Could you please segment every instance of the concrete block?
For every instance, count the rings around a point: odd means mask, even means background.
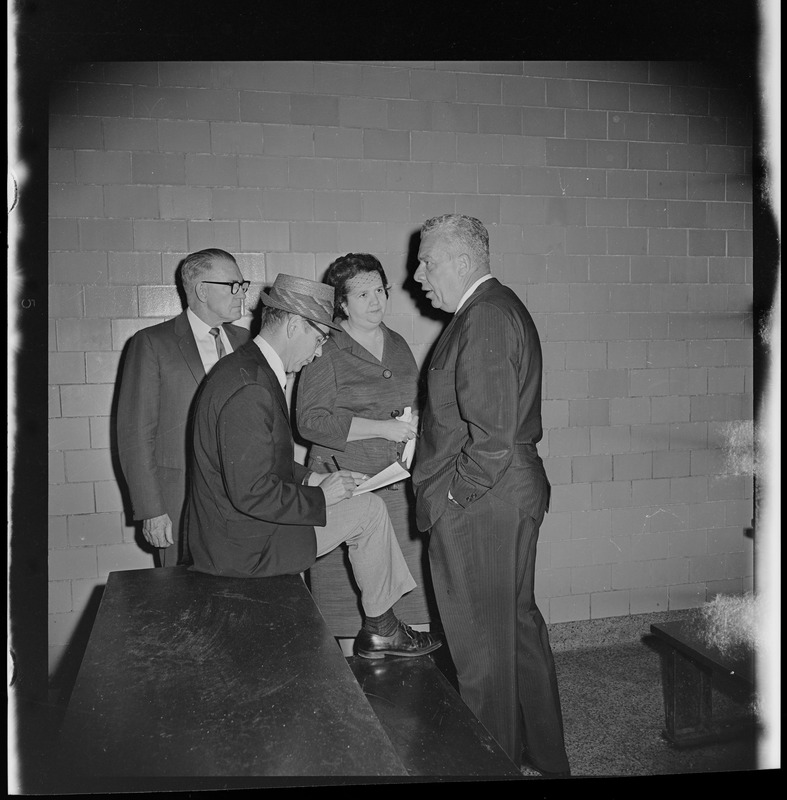
[[[588,145],[586,140],[578,139],[557,139],[547,138],[545,144],[546,166],[565,166],[588,167]]]
[[[365,96],[374,97],[395,97],[404,98],[409,97],[409,70],[385,66],[363,65],[361,71],[361,82],[360,93]]]
[[[587,260],[587,268],[585,279],[593,283],[606,284],[628,283],[630,279],[630,258],[625,256],[591,255]]]
[[[104,139],[104,146],[107,151],[154,151],[158,149],[158,131],[157,122],[152,119],[138,119],[126,117],[122,118],[106,118],[102,120]]]
[[[49,581],[70,580],[80,578],[92,578],[96,576],[96,547],[74,547],[68,550],[49,550]]]
[[[661,338],[666,338],[669,333],[669,315],[662,313],[631,313],[629,316],[629,327],[628,331],[631,339],[633,340]]]
[[[106,479],[107,475],[113,474],[112,456],[109,449],[101,450],[75,450],[66,452],[66,472],[69,484]],[[108,417],[110,409],[105,409],[105,413]]]
[[[281,220],[290,222],[300,220],[313,220],[313,193],[305,190],[273,189],[262,189],[262,212],[265,220]],[[259,219],[259,215],[255,215],[253,219]]]
[[[412,69],[410,73],[410,96],[415,99],[429,101],[456,101],[457,90],[456,85],[457,76],[451,73],[432,70]]]
[[[520,136],[522,132],[522,109],[495,105],[482,105],[478,106],[479,114],[479,134],[504,134]]]
[[[644,479],[640,480],[633,480],[631,484],[631,504],[635,506],[662,506],[668,504],[670,501],[671,480],[665,479]],[[655,523],[652,523],[652,529],[657,530]]]
[[[211,134],[210,123],[205,121],[167,120],[160,120],[158,124],[159,128],[159,149],[163,152],[186,153],[211,153]]]
[[[615,425],[633,425],[650,422],[651,417],[650,406],[651,400],[647,397],[629,397],[624,398],[611,398],[609,401],[609,414],[610,424]]]
[[[156,205],[162,219],[170,219],[205,220],[212,218],[212,195],[210,189],[190,186],[185,187],[175,186],[165,186],[159,188],[156,197]]]
[[[500,164],[502,160],[502,140],[500,135],[495,134],[457,133],[457,161],[475,164]]]
[[[259,121],[288,122],[298,125],[314,125],[339,126],[339,97],[327,95],[304,95],[292,94],[290,98],[290,118],[286,120],[261,120]]]
[[[592,110],[596,108],[601,109],[620,111],[630,111],[629,87],[629,83],[612,83],[591,81],[588,86],[588,96],[589,106]]]
[[[262,190],[249,188],[235,188],[231,189],[213,189],[211,193],[212,217],[217,220],[259,219],[263,214],[263,197]]]
[[[569,426],[574,427],[609,426],[609,401],[605,399],[590,398],[592,399],[578,398],[569,400]]]
[[[653,476],[653,453],[620,453],[612,456],[613,468],[613,480],[638,480],[651,479]]]
[[[287,124],[293,121],[291,117],[290,104],[291,96],[286,93],[260,92],[250,91],[241,91],[239,97],[239,119],[243,122],[262,122]]]
[[[475,134],[478,130],[478,107],[472,104],[441,102],[433,102],[430,129],[437,131],[450,131],[460,134]]]
[[[726,119],[722,117],[692,116],[688,118],[688,134],[687,141],[695,144],[722,145],[726,143]]]
[[[522,183],[521,169],[517,166],[490,164],[481,164],[477,166],[478,174],[478,190],[479,194],[515,195],[521,193]]]
[[[139,251],[168,252],[185,252],[187,248],[187,227],[185,221],[154,220],[134,220],[133,225],[133,232],[134,248]]]
[[[726,578],[726,568],[727,562],[724,554],[708,555],[696,556],[688,558],[689,566],[689,580],[694,583],[698,583],[719,580]]]
[[[499,214],[500,196],[496,194],[489,195],[472,194],[468,195],[461,195],[456,197],[456,212],[474,217],[482,221],[489,227],[497,225]],[[495,254],[490,257],[490,268],[496,271],[500,268],[498,263],[502,254]],[[416,222],[423,218],[413,216],[411,203],[411,219]]]
[[[293,157],[288,160],[289,168],[288,185],[294,188],[305,189],[336,189],[338,182],[337,160],[320,158],[301,158]]]
[[[552,541],[550,551],[550,566],[553,568],[569,568],[584,567],[590,564],[591,557],[592,543],[592,539],[576,539],[565,541]]]
[[[290,225],[290,236],[292,249],[297,252],[318,252],[322,251],[335,252],[337,248],[337,233],[338,229],[336,223],[328,222],[295,222]]]
[[[192,61],[166,61],[158,63],[158,78],[161,86],[182,86],[209,87],[215,84],[216,80],[215,69],[212,62]]]
[[[624,369],[610,369],[604,370],[590,369],[588,373],[588,393],[590,397],[602,398],[625,397],[629,396],[628,385],[629,372]]]
[[[56,418],[61,416],[60,391],[60,386],[48,386],[48,418]]]
[[[571,512],[577,512],[591,509],[592,505],[591,484],[582,484],[574,483],[567,485],[555,485],[552,489],[550,504],[550,513]]]
[[[594,564],[618,564],[627,562],[631,560],[631,538],[628,534],[612,536],[608,530],[592,538],[592,556]],[[609,515],[614,511],[627,510],[629,509],[606,509],[588,513]]]
[[[54,352],[49,354],[48,363],[48,381],[50,385],[61,384],[79,384],[85,382],[85,361],[83,352]]]
[[[109,281],[113,284],[129,284],[136,285],[142,283],[160,283],[162,274],[161,267],[161,256],[157,253],[118,253],[114,252],[108,254]]]
[[[344,129],[336,127],[314,127],[314,156],[324,158],[362,158],[364,130],[356,129]]]
[[[377,99],[354,97],[339,97],[339,126],[343,128],[388,129],[388,102],[382,99]]]
[[[312,129],[306,126],[263,124],[264,125],[254,127],[261,128],[262,136],[262,150],[252,149],[237,150],[238,152],[253,153],[261,153],[274,156],[314,156],[313,134]],[[214,146],[214,151],[219,151]]]
[[[590,596],[586,594],[563,597],[552,597],[549,599],[548,612],[547,610],[549,624],[590,619]]]
[[[152,556],[142,550],[135,543],[121,543],[95,547],[97,562],[98,577],[103,577],[114,571],[142,569],[154,566]]]
[[[69,546],[74,547],[80,547],[121,543],[120,513],[98,513],[89,515],[77,515],[68,517],[68,524]]]
[[[686,397],[652,397],[651,402],[651,421],[655,423],[688,422],[690,417],[690,398]]]
[[[571,463],[571,471],[573,480],[579,483],[604,482],[612,480],[612,455],[593,455],[591,456],[576,456],[570,459]],[[587,514],[596,512],[586,512]]]
[[[131,286],[87,286],[84,290],[86,317],[108,317],[112,318],[137,316],[138,312],[137,295],[136,289]],[[108,349],[109,341],[107,337],[106,344]]]
[[[133,243],[131,223],[126,220],[102,219],[81,219],[79,223],[80,246],[82,250],[93,251],[127,251],[131,249]]]
[[[272,284],[279,272],[315,280],[317,279],[315,260],[314,254],[300,253],[271,253],[266,255],[266,282]]]
[[[623,340],[635,337],[630,324],[630,314],[612,312],[608,313],[586,313],[588,330],[587,336],[590,340],[601,341]]]
[[[90,424],[90,432],[91,448],[94,450],[108,449],[112,447],[112,433],[111,428],[114,427],[114,420],[109,416],[104,416],[100,417],[94,417],[89,420]]]
[[[643,589],[633,588],[629,591],[630,603],[630,614],[636,614],[649,613],[666,611],[668,607],[668,591],[666,587],[663,588],[649,588]]]
[[[64,580],[62,581],[49,581],[48,586],[48,610],[50,614],[60,614],[72,611],[71,580]]]
[[[48,502],[49,514],[53,517],[65,516],[71,514],[92,514],[95,509],[92,483],[67,484],[52,485],[48,487]]]
[[[591,484],[591,501],[590,508],[595,509],[610,508],[626,508],[634,503],[631,492],[631,481],[623,481],[609,482],[599,481]]]
[[[651,299],[651,287],[647,285],[614,285],[610,287],[610,296],[609,307],[619,312],[625,312],[629,311],[640,312],[649,310]]]
[[[61,418],[48,420],[49,430],[48,447],[50,451],[70,451],[90,448],[89,420],[85,418]]]
[[[225,89],[197,88],[187,88],[182,90],[186,103],[187,117],[192,120],[231,120],[236,121],[240,119],[240,112],[239,93],[233,90]]]
[[[139,296],[139,317],[175,317],[183,310],[180,296],[175,286],[140,286],[138,290]]]
[[[588,394],[587,381],[587,372],[583,370],[568,370],[562,371],[550,371],[546,377],[546,390],[545,394],[548,399],[569,400],[576,398],[586,398]]]
[[[739,553],[744,552],[746,545],[742,528],[735,526],[730,527],[720,528],[707,531],[707,555],[713,555],[723,553]]]
[[[712,201],[707,203],[708,215],[708,226],[712,228],[739,229],[738,234],[740,234],[746,226],[746,216],[747,206],[743,203],[737,203],[715,202]],[[749,256],[751,252],[744,254]]]
[[[95,185],[66,184],[50,183],[49,188],[49,216],[54,217],[101,217],[104,213],[102,187]],[[54,249],[69,249],[55,247]]]
[[[76,150],[75,155],[75,178],[78,183],[89,184],[128,184],[131,180],[131,155],[128,151]]]
[[[669,425],[664,423],[654,424],[631,425],[631,431],[630,448],[631,452],[645,452],[670,449]]]
[[[626,425],[618,426],[607,426],[598,425],[590,427],[590,447],[591,453],[598,454],[610,454],[625,453],[629,451],[630,447],[630,427]]]
[[[650,141],[659,142],[688,142],[688,119],[684,116],[669,114],[650,114],[648,120],[648,137]]]
[[[538,77],[504,76],[501,81],[502,104],[507,105],[533,107],[546,106],[546,82],[544,78]]]
[[[385,245],[386,238],[385,223],[368,222],[355,223],[349,222],[340,224],[337,228],[337,252],[382,252]]]
[[[108,321],[93,319],[61,319],[56,322],[58,350],[62,352],[69,351],[101,350],[107,349],[110,341],[110,325]],[[82,368],[84,375],[84,364]]]
[[[607,193],[607,175],[606,170],[573,168],[559,168],[559,174],[563,194],[568,197],[604,197]]]
[[[509,135],[503,133],[502,140],[502,160],[504,164],[514,164],[532,167],[544,167],[546,162],[546,155],[545,138],[540,137]]]
[[[571,593],[575,595],[584,593],[600,593],[609,591],[611,580],[611,569],[609,564],[585,564],[571,567]],[[626,594],[626,607],[628,603],[626,591],[618,594]],[[593,598],[598,595],[593,594]]]
[[[688,451],[670,451],[657,452],[652,454],[653,468],[653,478],[659,478],[685,477],[690,474],[690,455]]]
[[[185,184],[185,155],[181,153],[132,153],[132,179],[135,184],[173,185]]]
[[[188,250],[192,252],[213,247],[218,247],[236,255],[240,247],[240,223],[235,220],[226,220],[202,221],[188,221],[187,228]]]
[[[255,222],[243,220],[240,223],[240,248],[245,251],[262,252],[268,252],[273,251],[286,252],[290,250],[290,228],[287,222]]]
[[[467,73],[459,73],[456,77],[456,98],[459,102],[476,103],[499,104],[502,99],[502,77],[495,75],[486,75]]]
[[[685,256],[688,252],[688,232],[685,230],[673,230],[651,229],[648,231],[647,246],[647,253],[651,256]]]
[[[113,480],[95,482],[95,495],[96,511],[100,513],[105,512],[120,512],[124,511],[124,507],[123,496],[117,482]]]
[[[705,200],[714,201],[721,201],[725,200],[726,188],[725,189],[726,176],[722,174],[699,172],[688,172],[687,194],[688,200],[699,201]]]
[[[668,554],[670,558],[686,558],[699,557],[707,555],[707,548],[708,532],[704,530],[690,530],[674,532],[668,534]]]
[[[433,167],[433,179],[435,192],[444,192],[469,193],[477,191],[478,186],[478,165],[450,163],[435,163]]]
[[[237,186],[239,182],[239,157],[235,155],[219,155],[200,153],[185,153],[185,183],[191,188],[199,186]],[[245,162],[247,167],[249,162]]]
[[[61,386],[61,405],[63,417],[76,417],[102,416],[110,414],[112,396],[114,387],[110,384],[87,384],[81,385]]]
[[[48,154],[48,179],[50,184],[67,183],[74,183],[75,177],[74,150],[49,149]]]
[[[615,140],[638,141],[648,141],[648,114],[620,112],[613,112],[609,114],[608,125],[608,138]]]
[[[630,612],[630,590],[618,591],[592,593],[590,597],[591,609],[591,619],[599,619],[617,616],[627,616]]]
[[[570,80],[546,79],[546,105],[551,107],[564,108],[588,108],[588,81]]]
[[[65,473],[65,460],[62,452],[50,451],[48,454],[48,484],[63,484],[66,482]]]
[[[629,167],[628,158],[628,152],[627,143],[623,142],[610,142],[594,140],[587,141],[587,166],[591,167],[607,169],[611,168],[620,169],[625,169]]]
[[[133,93],[134,116],[142,118],[169,119],[188,119],[189,115],[186,104],[186,95],[182,89],[178,88],[150,87],[146,86],[134,86]]]
[[[384,222],[393,221],[404,222],[409,221],[409,197],[407,193],[401,192],[366,192],[361,194],[362,210],[362,217],[363,221]]]
[[[48,617],[48,631],[49,655],[52,660],[53,670],[50,674],[54,674],[54,669],[58,665],[57,656],[57,652],[60,651],[64,654],[73,636],[81,618],[81,613],[76,612],[58,613],[50,613]]]
[[[49,148],[76,149],[100,149],[104,146],[102,134],[101,119],[97,117],[86,117],[57,114],[51,114],[49,120]]]
[[[688,527],[692,529],[706,529],[710,532],[714,529],[724,528],[726,524],[726,506],[724,500],[712,501],[707,487],[714,478],[703,476],[700,480],[704,491],[695,498],[696,502],[688,504]],[[739,531],[740,536],[743,537],[743,526]]]
[[[608,115],[605,111],[566,109],[565,116],[566,137],[569,139],[602,140],[607,138],[607,129]],[[624,149],[619,142],[610,143],[610,150],[621,154]],[[627,166],[624,153],[623,168]]]
[[[627,540],[630,554],[630,540],[633,535],[651,532],[651,520],[654,515],[653,509],[647,508],[619,507],[609,510],[611,525],[611,533],[616,541]]]
[[[634,256],[645,255],[648,251],[647,246],[648,242],[647,233],[644,229],[630,228],[617,228],[611,227],[607,229],[607,250],[610,255],[630,255]]]
[[[567,540],[571,538],[571,522],[572,514],[566,511],[562,512],[551,509],[545,516],[540,529],[539,541],[547,541],[551,542]]]

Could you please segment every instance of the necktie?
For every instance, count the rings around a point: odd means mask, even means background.
[[[215,340],[218,357],[220,359],[225,355],[225,351],[223,343],[220,336],[220,332],[219,328],[215,327],[210,329],[210,333],[214,338]]]

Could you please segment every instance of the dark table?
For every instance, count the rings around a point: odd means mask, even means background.
[[[221,578],[175,568],[111,572],[62,728],[60,740],[66,770],[86,776],[404,776],[408,775],[299,576],[252,579]]]

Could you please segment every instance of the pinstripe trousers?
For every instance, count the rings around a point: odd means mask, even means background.
[[[534,593],[535,564],[538,535],[543,513],[535,520],[519,507],[488,493],[466,508],[451,502],[431,530],[429,554],[435,592],[448,646],[455,664],[462,698],[516,764],[520,765],[524,747],[527,760],[535,768],[558,773],[569,769],[564,743],[562,716],[553,657],[544,620],[536,604]]]

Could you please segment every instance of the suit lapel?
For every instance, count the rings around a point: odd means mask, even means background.
[[[287,419],[289,425],[290,415],[285,394],[280,385],[277,377],[267,360],[258,346],[253,340],[250,340],[243,345],[241,349],[248,349],[253,359],[257,362],[259,371],[264,375],[265,382],[269,383],[274,387],[273,390],[282,411]]]
[[[455,332],[459,327],[462,318],[472,304],[487,291],[501,284],[495,277],[480,284],[458,312],[454,314],[446,327],[440,337],[430,360],[430,369],[434,368],[434,365],[439,363]]]
[[[175,319],[175,332],[178,338],[178,345],[184,359],[189,368],[192,373],[196,383],[199,384],[205,376],[205,372],[193,334],[185,311]]]

